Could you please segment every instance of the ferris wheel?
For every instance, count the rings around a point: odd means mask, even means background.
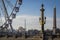
[[[9,26],[13,32],[12,21],[15,17],[16,19],[16,15],[19,11],[19,9],[22,4],[22,0],[0,0],[0,21],[4,23],[0,23],[1,24],[0,27],[1,30],[8,29]],[[3,18],[5,21],[2,21]]]

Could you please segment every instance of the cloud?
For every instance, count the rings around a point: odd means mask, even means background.
[[[16,19],[13,20],[13,24],[14,28],[18,28],[20,26],[24,27],[25,23],[24,21],[26,18],[26,27],[27,31],[29,29],[36,29],[41,30],[41,25],[39,23],[39,16],[34,16],[24,15],[20,15],[22,16],[17,16]],[[47,17],[45,27],[45,29],[52,29],[53,27],[53,18]],[[57,27],[60,28],[60,24],[59,26],[60,22],[60,19],[58,17],[57,19]],[[15,25],[15,26],[14,27],[14,25]]]
[[[17,28],[17,30],[19,26],[20,26],[24,27],[25,25],[25,19],[26,21],[26,27],[27,31],[29,29],[40,29],[39,22],[39,16],[33,16],[23,15],[21,16],[17,16],[16,19],[13,20],[13,24],[14,28]],[[14,27],[14,25],[15,25],[15,26]]]
[[[45,27],[45,29],[53,29],[53,18],[47,17]],[[60,28],[60,18],[57,18],[56,21],[57,28]]]
[[[20,16],[16,16],[15,20],[14,18],[13,21],[12,25],[14,29],[17,29],[21,26],[25,28],[25,19],[26,21],[26,27],[27,31],[29,29],[36,29],[41,30],[41,26],[39,22],[39,16],[35,16],[23,15],[18,15]],[[53,18],[47,17],[45,27],[44,25],[46,31],[47,28],[48,29],[53,29]],[[60,28],[60,18],[57,18],[57,28]],[[3,17],[3,19],[4,19],[4,18]],[[1,23],[0,22],[0,24],[1,24]]]

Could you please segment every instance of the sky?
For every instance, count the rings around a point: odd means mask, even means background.
[[[45,29],[52,29],[53,27],[53,9],[56,4],[56,8],[57,18],[57,27],[60,28],[60,24],[59,26],[60,22],[60,0],[23,0],[21,7],[20,5],[20,10],[18,14],[17,12],[17,15],[15,19],[14,19],[12,24],[14,29],[19,29],[17,28],[21,26],[24,27],[25,25],[25,21],[23,20],[26,20],[26,27],[27,31],[29,29],[36,29],[40,30],[41,29],[41,25],[39,23],[39,19],[41,11],[40,12],[42,2],[44,5],[44,10],[45,8],[44,15],[47,19],[46,20]],[[5,1],[8,13],[10,14],[12,10],[11,8],[13,7],[10,8],[11,5],[7,5],[9,4]],[[11,3],[14,4],[15,4],[15,1],[17,0],[12,0]],[[0,5],[1,5],[1,4],[0,3]],[[14,5],[13,4],[13,6],[14,6]]]

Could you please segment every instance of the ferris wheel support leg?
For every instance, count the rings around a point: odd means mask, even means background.
[[[13,28],[11,23],[10,26],[12,30],[13,33]]]

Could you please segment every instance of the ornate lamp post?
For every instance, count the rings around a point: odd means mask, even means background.
[[[42,7],[44,7],[43,3],[41,6],[42,8],[40,9],[41,13],[41,18],[40,16],[39,21],[41,26],[42,34],[42,40],[46,39],[45,38],[44,31],[44,25],[46,22],[46,17],[44,17],[44,13],[45,9]]]

